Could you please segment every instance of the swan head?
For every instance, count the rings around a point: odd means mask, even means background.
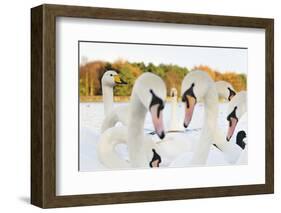
[[[243,92],[240,92],[235,95],[230,102],[227,111],[227,120],[229,124],[226,140],[229,141],[231,138],[234,132],[236,127],[239,120],[242,116],[247,110],[247,94],[244,90]]]
[[[115,71],[113,70],[109,70],[105,72],[102,77],[101,82],[102,80],[102,85],[110,87],[114,87],[115,85],[122,84],[126,84],[126,82],[125,82],[121,79],[119,74]]]
[[[228,101],[232,101],[231,100],[236,94],[235,90],[234,89],[231,84],[225,81],[217,81],[216,83],[215,81],[217,91],[218,93],[219,98],[227,99]]]
[[[139,76],[135,83],[133,88],[132,95],[137,96],[140,101],[146,110],[150,112],[151,114],[152,120],[156,134],[158,135],[160,139],[163,139],[165,136],[163,118],[163,111],[165,104],[165,98],[167,93],[165,84],[162,79],[158,76],[152,73],[147,72]]]
[[[210,84],[213,84],[213,80],[211,78],[206,72],[198,70],[194,70],[187,74],[184,78],[182,82],[181,89],[182,100],[185,104],[185,111],[184,126],[186,129],[189,125],[191,121],[194,109],[196,103],[204,98],[208,92],[209,88],[210,88]]]
[[[238,132],[236,138],[236,144],[242,148],[240,149],[243,149],[244,151],[246,144],[244,140],[247,136],[245,131],[243,130],[242,130]]]
[[[177,95],[177,89],[173,87],[174,88],[171,88],[170,92],[170,96],[173,97],[177,97],[178,93]]]
[[[160,163],[162,162],[161,157],[156,151],[155,149],[152,149],[153,156],[150,162],[149,161],[149,165],[151,168],[155,168],[159,167]]]

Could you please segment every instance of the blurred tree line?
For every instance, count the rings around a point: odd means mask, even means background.
[[[177,65],[169,64],[163,64],[155,65],[152,63],[146,64],[142,62],[135,62],[131,63],[127,61],[121,59],[111,63],[103,61],[92,61],[80,66],[80,74],[79,78],[80,84],[80,96],[102,96],[101,79],[104,73],[108,70],[116,70],[119,74],[122,79],[128,83],[125,85],[118,85],[114,87],[114,96],[130,96],[133,86],[135,81],[139,75],[145,72],[151,72],[156,74],[162,78],[165,82],[167,88],[168,94],[171,88],[175,87],[180,95],[180,89],[182,80],[187,73],[190,72],[187,67],[181,67]],[[247,78],[245,74],[238,74],[233,72],[229,72],[221,73],[218,71],[214,70],[207,66],[200,65],[195,67],[191,70],[199,69],[206,72],[216,81],[220,80],[224,80],[230,82],[233,86],[236,91],[246,90]]]
[[[245,74],[237,73],[229,71],[224,71],[226,72],[222,73],[209,67],[210,66],[199,65],[201,66],[196,66],[191,70],[201,70],[206,72],[211,76],[213,80],[218,81],[222,80],[230,83],[237,92],[248,89],[247,88],[247,77]]]

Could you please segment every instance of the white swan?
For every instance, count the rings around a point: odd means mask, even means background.
[[[247,164],[248,162],[248,147],[249,147],[247,139],[247,133],[243,130],[244,131],[239,131],[240,134],[241,132],[243,139],[242,137],[241,144],[244,144],[244,147],[240,147],[243,149],[241,154],[237,161],[237,164]]]
[[[233,134],[237,124],[240,118],[246,113],[247,109],[247,92],[243,91],[240,91],[230,102],[228,107],[227,116],[228,114],[227,119],[229,123],[229,126],[226,139],[229,140],[230,140]]]
[[[101,126],[101,133],[102,133],[108,129],[115,126],[118,122],[120,122],[125,126],[129,125],[128,124],[128,116],[129,106],[127,105],[121,105],[123,106],[118,106],[114,107],[104,119]]]
[[[247,138],[248,131],[247,130],[247,126],[246,128],[244,127],[242,128],[240,127],[245,125],[237,125],[237,130],[235,136],[236,134],[236,144],[240,146],[241,150],[241,153],[236,163],[237,164],[247,164],[248,160],[248,146],[249,146]],[[247,113],[245,113],[240,120],[238,124],[245,124],[246,121],[247,123]]]
[[[153,167],[158,166],[161,162],[161,158],[158,154],[156,149],[154,149],[154,144],[150,139],[149,137],[144,135],[143,129],[145,116],[148,110],[151,113],[152,121],[157,134],[162,140],[165,136],[163,122],[162,110],[164,109],[164,100],[166,96],[166,88],[162,79],[154,74],[150,73],[143,73],[136,81],[133,88],[129,106],[128,124],[127,128],[123,127],[113,127],[106,130],[101,136],[98,148],[98,154],[101,162],[109,168],[128,168]],[[115,150],[115,146],[120,143],[128,143],[129,162],[119,157]],[[118,129],[121,134],[115,134]]]
[[[226,142],[226,137],[218,130],[212,132],[215,132],[212,142],[216,144],[219,150],[211,145],[208,157],[206,161],[206,165],[226,165],[236,163],[242,164],[245,160],[247,155],[247,146],[244,151],[238,144],[243,144],[245,136],[247,135],[243,135],[247,130],[244,125],[241,125],[244,128],[240,129],[240,125],[236,132],[234,133],[235,137],[232,138],[230,142]],[[170,144],[177,142],[171,151],[171,146],[166,145],[159,147],[162,158],[172,153],[174,154],[172,159],[174,159],[169,166],[172,167],[183,167],[189,165],[194,165],[192,162],[192,153],[194,150],[194,146],[190,145],[192,141],[186,138],[186,144],[182,146],[181,145],[176,138],[170,142],[168,138],[169,134],[167,134],[165,139],[160,143],[164,143],[165,140],[168,140]],[[216,82],[216,91],[219,97],[232,101],[228,110],[231,114],[231,106],[233,109],[236,105],[244,110],[245,108],[244,104],[245,102],[241,100],[240,96],[244,93],[239,94],[237,98],[232,98],[237,94],[228,88],[232,88],[230,84],[226,82],[220,82],[218,85]],[[195,95],[194,90],[190,89],[187,93],[191,94],[188,100],[183,97],[188,104],[196,102],[194,99]],[[187,112],[188,117],[192,117],[193,111],[192,106],[190,106],[189,112]],[[242,118],[238,124],[245,124]],[[195,79],[196,77],[191,76],[189,77]],[[217,102],[219,101],[214,99],[212,100]],[[215,127],[218,126],[212,122]],[[191,121],[187,118],[188,122]],[[201,137],[202,140],[202,134]],[[196,143],[195,146],[196,149]]]
[[[211,145],[214,139],[214,133],[216,129],[217,118],[218,112],[218,97],[215,83],[207,73],[199,70],[193,71],[186,75],[183,80],[181,89],[182,93],[182,99],[186,106],[184,122],[184,127],[187,128],[192,118],[193,112],[195,105],[198,101],[203,101],[205,107],[203,128],[202,128],[199,140],[196,145],[189,162],[185,162],[186,165],[202,165],[206,164]]]
[[[182,93],[182,100],[185,104],[185,111],[184,126],[186,129],[189,125],[192,119],[194,109],[197,102],[202,101],[204,104],[204,116],[203,127],[200,134],[199,140],[195,141],[191,141],[194,143],[194,149],[188,152],[182,152],[170,165],[170,167],[202,166],[207,164],[209,159],[209,154],[211,151],[212,146],[211,145],[214,140],[217,120],[218,110],[218,96],[216,87],[215,83],[207,73],[199,70],[188,73],[183,80],[181,89]],[[190,143],[190,141],[186,140],[187,143]],[[214,153],[217,154],[218,152]],[[223,157],[219,158],[222,159]]]
[[[118,144],[127,144],[128,136],[128,128],[124,126],[117,126],[108,129],[102,134],[98,143],[97,151],[99,160],[106,168],[113,169],[124,169],[133,168],[133,167],[128,158],[123,156],[118,153],[116,149]],[[146,165],[143,167],[148,167],[150,163],[157,163],[152,160],[154,154],[152,150],[157,150],[156,153],[158,153],[158,151],[155,144],[147,134],[143,138],[143,147],[145,158]],[[158,162],[159,164],[162,162]]]
[[[236,137],[232,139],[231,143],[227,143],[225,138],[219,128],[215,132],[213,128],[214,133],[212,142],[219,148],[219,150],[211,146],[208,157],[206,161],[206,165],[226,165],[235,163],[240,156],[242,148],[238,146],[237,143],[243,143],[244,137],[241,138],[241,132],[235,132]],[[242,105],[241,107],[244,109],[243,102],[239,97],[241,94],[236,98],[233,97],[237,94],[236,93],[230,84],[226,82],[221,81],[215,83],[217,95],[221,98],[231,101],[230,107],[228,108],[229,112],[232,106],[233,108],[235,104]],[[193,89],[189,89],[188,93],[190,94],[188,98],[183,97],[188,104],[186,105],[190,105],[186,113],[188,118],[186,124],[190,122],[193,112],[193,106],[196,101],[196,96]],[[186,153],[182,152],[179,156],[170,166],[175,167],[186,166],[186,162],[192,161],[192,157],[191,153]],[[216,124],[211,121],[216,128],[217,128],[217,124]],[[213,103],[219,101],[214,99],[213,99]],[[241,102],[237,103],[238,99]],[[191,79],[195,77],[190,76]],[[201,148],[196,148],[199,150]]]
[[[193,165],[196,158],[193,157],[195,153],[191,154],[196,150],[200,150],[199,145],[196,144],[196,141],[190,139],[184,133],[183,135],[186,143],[184,145],[179,139],[177,134],[175,138],[169,138],[171,133],[168,133],[163,141],[157,144],[158,146],[159,153],[161,153],[162,159],[170,157],[170,167],[179,167],[189,165]],[[212,142],[219,141],[219,142],[224,141],[226,144],[222,147],[220,147],[222,150],[217,149],[212,146],[210,148],[209,154],[206,161],[206,165],[227,165],[230,163],[238,162],[237,159],[241,157],[241,163],[243,158],[241,152],[242,148],[238,146],[237,143],[243,143],[244,138],[245,136],[241,138],[241,132],[234,132],[236,137],[232,139],[231,143],[226,143],[225,137],[218,138],[218,134],[214,131]],[[230,84],[226,82],[218,82],[220,83],[215,83],[216,91],[213,90],[213,96],[216,92],[218,94],[216,95],[227,100],[231,100],[232,102],[231,107],[235,103],[243,105],[244,102],[240,100],[242,98],[237,98],[233,99],[236,93]],[[189,98],[183,98],[187,105],[187,99],[189,104],[195,103],[194,99],[195,95],[194,90],[190,89],[186,94],[191,94]],[[212,103],[210,100],[209,102],[211,107],[213,101],[213,106],[218,105],[218,99],[212,98]],[[186,114],[190,117],[192,117],[193,109],[191,105],[188,113]],[[217,125],[214,123],[215,118],[215,109],[214,111],[212,119],[214,119],[212,122],[214,127],[217,128]],[[189,76],[192,80],[199,79],[201,78],[198,73],[197,77],[193,76]],[[241,103],[236,103],[239,99]],[[208,111],[212,114],[212,110]],[[201,158],[205,155],[201,154]],[[200,86],[200,82],[198,85]],[[238,97],[242,95],[240,94]],[[194,144],[192,147],[192,143]],[[202,140],[202,133],[201,138]],[[199,153],[200,151],[196,152]]]
[[[228,131],[226,136],[223,135],[221,131],[217,129],[215,137],[215,143],[217,147],[221,150],[228,162],[232,164],[237,163],[240,157],[243,150],[239,144],[241,139],[239,137],[238,139],[238,134],[240,131],[244,131],[246,135],[245,134],[245,138],[247,134],[247,93],[244,91],[237,93],[231,100],[228,106],[227,115],[227,120],[229,123]],[[232,137],[234,134],[236,137]]]
[[[228,129],[226,138],[229,143],[234,143],[240,147],[241,152],[238,158],[236,163],[239,164],[243,164],[247,163],[248,149],[248,145],[247,136],[248,132],[247,121],[247,94],[246,90],[241,92],[237,93],[237,95],[233,98],[229,104],[228,109],[228,113],[227,119],[229,123],[229,127]]]
[[[171,114],[170,118],[168,131],[172,132],[179,131],[183,131],[184,129],[182,125],[180,125],[180,121],[179,123],[177,112],[178,108],[178,96],[177,89],[175,88],[171,88],[170,95],[172,100],[171,101]]]
[[[181,126],[177,117],[177,113],[176,113],[178,105],[177,104],[177,90],[172,87],[170,96],[172,97],[171,106],[170,126],[169,130],[166,135],[165,139],[157,143],[158,149],[162,156],[168,164],[174,161],[176,158],[185,153],[194,151],[196,143],[194,142],[195,138],[187,134],[182,134],[179,132],[185,129]],[[233,98],[236,93],[231,84],[225,81],[216,81],[215,84],[218,96],[218,97],[229,101]],[[207,165],[224,165],[228,163],[225,160],[223,155],[215,148],[211,147],[210,151],[212,156],[207,159]]]
[[[129,108],[128,106],[117,106],[106,116],[102,124],[101,132],[103,133],[105,130],[110,128],[114,126],[119,122],[126,126],[128,125],[128,117],[127,115]],[[171,113],[169,126],[168,131],[172,132],[179,131],[184,131],[184,128],[181,126],[177,116],[178,100],[177,92],[176,88],[172,88],[171,91],[172,100],[171,103]]]
[[[115,71],[111,70],[105,72],[102,78],[102,85],[103,97],[104,107],[105,117],[102,123],[101,129],[101,133],[102,133],[107,129],[111,127],[115,126],[116,123],[120,122],[124,125],[127,125],[127,117],[128,107],[126,106],[119,106],[113,107],[113,87],[118,84],[126,84]]]
[[[125,82],[121,80],[121,79],[117,72],[112,70],[107,70],[103,75],[101,80],[102,88],[103,99],[104,107],[104,112],[106,116],[112,111],[113,107],[113,88],[118,84],[124,84]]]
[[[186,104],[190,104],[190,106],[186,113],[187,117],[192,117],[193,106],[197,102],[193,100],[196,96],[195,100],[202,98],[205,103],[206,107],[209,107],[205,114],[205,124],[200,138],[199,145],[195,140],[190,140],[186,134],[181,134],[183,141],[178,137],[178,133],[168,133],[164,140],[155,143],[150,137],[144,135],[142,140],[145,145],[142,152],[146,159],[138,160],[140,162],[146,162],[146,167],[148,163],[147,159],[151,159],[152,155],[151,149],[155,149],[162,159],[162,165],[171,167],[175,167],[191,165],[203,165],[205,160],[208,165],[226,165],[229,163],[223,159],[224,157],[222,153],[216,149],[211,149],[210,151],[212,158],[208,157],[208,146],[210,150],[210,142],[212,141],[212,133],[216,125],[216,118],[218,98],[214,84],[210,78],[200,71],[194,71],[191,73],[198,73],[197,75],[189,73],[189,79],[192,79],[197,85],[194,90],[194,86],[186,91],[183,98]],[[131,168],[132,166],[129,162],[122,158],[116,153],[115,148],[117,144],[122,143],[127,144],[126,130],[115,127],[105,132],[102,137],[104,141],[103,143],[104,147],[103,155],[101,157],[104,164],[109,168]],[[241,149],[235,144],[229,144],[222,149],[226,152],[225,153],[229,152],[233,153],[233,149],[238,151],[236,153],[241,154]],[[206,128],[213,129],[209,134]],[[227,86],[223,88],[227,90]],[[207,144],[203,144],[205,140]],[[205,96],[203,92],[207,93]],[[185,121],[186,127],[188,125]],[[185,119],[187,122],[189,119]],[[204,149],[201,149],[202,145]]]
[[[102,147],[100,147],[103,151],[100,150],[100,158],[103,163],[109,168],[125,168],[130,167],[129,163],[124,161],[120,155],[116,154],[114,146],[115,147],[119,144],[124,144],[128,145],[126,138],[124,138],[125,133],[119,133],[115,128],[111,128],[121,119],[117,116],[127,113],[127,116],[123,116],[124,122],[121,122],[128,127],[128,115],[130,103],[126,106],[115,107],[105,119],[102,126],[102,133],[106,134],[103,134],[101,139],[102,143]],[[167,165],[176,158],[178,154],[192,149],[193,143],[186,143],[186,135],[182,134],[178,132],[169,132],[164,139],[160,141],[156,140],[152,141],[150,137],[146,136],[143,140],[146,141],[145,144],[151,144],[147,147],[156,147],[158,153],[159,152],[162,158],[162,165]],[[171,120],[177,117],[172,115],[175,114],[177,109],[177,99],[175,96],[178,94],[175,94],[173,102],[174,106],[174,113],[171,114]],[[178,126],[177,131],[184,129],[179,127],[179,123]],[[151,148],[148,152],[148,157],[151,153]],[[121,109],[125,113],[119,113]],[[113,156],[110,161],[110,155]],[[122,132],[125,130],[121,128]],[[140,79],[137,80],[140,81]]]
[[[230,83],[225,81],[219,81],[215,82],[218,95],[219,98],[222,99],[229,101],[231,101],[231,100],[236,94],[236,92]]]

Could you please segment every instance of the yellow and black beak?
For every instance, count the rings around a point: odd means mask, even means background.
[[[119,75],[115,75],[114,78],[114,82],[117,84],[128,84],[126,82],[121,79]]]

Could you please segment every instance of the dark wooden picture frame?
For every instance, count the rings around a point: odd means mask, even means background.
[[[55,5],[42,5],[31,9],[31,116],[31,203],[43,208],[107,204],[140,202],[212,197],[246,195],[274,193],[274,19],[206,15],[163,12],[132,10],[86,7]],[[266,100],[265,104],[266,110],[266,134],[265,138],[266,144],[265,154],[266,158],[265,179],[265,184],[251,185],[211,187],[205,188],[183,189],[113,193],[79,195],[59,196],[56,195],[56,39],[56,17],[68,17],[135,21],[166,23],[188,24],[218,26],[241,27],[265,29],[266,39],[265,43],[266,47],[265,59],[266,63]]]

